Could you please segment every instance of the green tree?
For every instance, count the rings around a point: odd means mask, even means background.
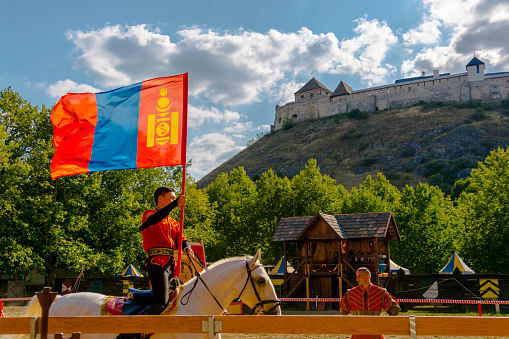
[[[216,211],[215,217],[212,222],[212,227],[217,237],[218,245],[213,248],[207,250],[207,256],[213,260],[250,253],[254,253],[256,246],[251,237],[252,231],[251,216],[256,198],[256,187],[247,174],[242,166],[231,171],[229,175],[225,173],[221,173],[205,190],[213,207]]]
[[[398,205],[395,209],[396,220],[401,237],[401,241],[391,241],[391,255],[399,260],[400,264],[408,268],[414,273],[437,273],[447,261],[458,246],[455,242],[457,235],[458,222],[456,212],[451,200],[443,195],[443,193],[438,187],[420,183],[415,188],[406,186],[402,194]]]
[[[397,207],[401,195],[398,189],[390,183],[382,173],[378,173],[376,179],[373,180],[369,174],[366,179],[359,189],[353,188],[345,200],[343,211],[343,213],[357,213],[380,212],[385,212],[392,211]]]
[[[322,175],[315,159],[310,158],[304,169],[299,172],[291,181],[292,197],[292,216],[307,216],[314,215],[319,212],[329,214],[337,214],[341,213],[341,208],[348,191],[341,185],[337,185],[335,180],[326,175]]]
[[[118,273],[129,262],[141,266],[145,256],[142,249],[141,234],[138,229],[143,211],[154,206],[153,193],[158,186],[171,184],[178,187],[182,171],[181,167],[99,172],[59,178],[51,181],[50,162],[54,152],[52,141],[52,129],[49,109],[34,107],[9,88],[0,92],[0,204],[0,244],[4,250],[0,254],[0,271],[4,274],[27,274],[30,269],[36,269],[47,277],[46,285],[54,270],[61,267],[71,271],[80,271],[84,266],[87,271]],[[193,228],[200,224],[207,226],[207,205],[201,206],[201,199],[189,203],[189,223]],[[191,181],[190,196],[194,193]]]
[[[477,169],[472,170],[468,188],[460,196],[458,203],[459,214],[464,228],[464,235],[462,239],[461,254],[466,262],[477,272],[507,273],[509,269],[509,249],[507,245],[509,241],[509,187],[509,151],[499,148],[495,151],[492,151],[485,161],[479,164]]]
[[[252,236],[253,240],[258,242],[257,247],[262,249],[264,263],[276,264],[279,259],[283,254],[282,242],[272,242],[271,238],[280,222],[281,218],[291,215],[292,209],[292,204],[291,199],[292,194],[290,181],[287,177],[281,178],[276,175],[270,168],[265,174],[264,172],[256,184],[257,198],[255,201],[252,217],[254,229]]]

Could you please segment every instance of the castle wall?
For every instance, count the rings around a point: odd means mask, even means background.
[[[274,130],[280,129],[282,126],[286,118],[290,118],[297,122],[308,119],[314,119],[329,116],[329,103],[330,99],[327,95],[326,97],[320,97],[297,102],[291,102],[282,106],[276,105],[276,114],[274,124]]]
[[[497,77],[489,78],[482,81],[473,81],[469,83],[470,87],[471,96],[473,100],[484,100],[505,99],[509,97],[509,76],[498,76]]]
[[[281,128],[285,118],[291,118],[296,122],[308,119],[312,119],[346,113],[354,109],[370,112],[380,111],[385,109],[398,108],[415,104],[422,100],[426,102],[437,101],[499,100],[509,98],[509,78],[508,74],[488,75],[483,80],[469,81],[467,72],[448,76],[442,76],[423,80],[411,81],[376,87],[364,90],[354,91],[349,95],[336,96],[332,98],[324,97],[291,102],[281,106],[276,106],[276,115],[273,129],[277,130]]]

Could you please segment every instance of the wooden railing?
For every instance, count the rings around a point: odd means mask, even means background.
[[[167,316],[109,316],[87,317],[49,317],[47,330],[48,334],[81,332],[82,334],[115,333],[208,333],[212,335],[216,333],[232,333],[255,334],[267,333],[276,334],[370,334],[407,335],[413,337],[418,335],[459,336],[506,336],[509,332],[509,317],[481,317],[409,316],[383,317],[369,316],[346,316],[332,315],[328,316],[302,315],[274,316],[236,316],[228,315],[211,317],[203,316],[172,316],[170,321]],[[0,318],[0,334],[30,334],[41,333],[41,322],[28,317],[13,318]],[[34,328],[30,331],[31,323]]]
[[[37,295],[42,307],[42,317],[0,317],[0,334],[29,334],[31,339],[35,339],[37,334],[41,334],[41,339],[46,339],[48,334],[73,333],[73,338],[78,338],[80,334],[123,333],[207,333],[211,339],[216,333],[260,334],[264,333],[279,334],[373,334],[408,335],[413,339],[418,335],[464,336],[506,336],[509,332],[509,317],[482,317],[406,316],[350,316],[330,315],[326,316],[300,315],[278,316],[171,316],[111,316],[49,317],[49,309],[55,294],[45,287],[44,292]]]

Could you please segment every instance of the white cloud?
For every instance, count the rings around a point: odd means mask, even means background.
[[[216,107],[212,107],[208,108],[203,106],[197,107],[190,105],[188,107],[188,126],[192,128],[197,127],[203,124],[204,122],[209,121],[216,123],[228,123],[232,122],[237,121],[242,117],[238,112],[227,110],[220,110]]]
[[[157,31],[152,32],[147,25],[124,26],[117,25],[115,26],[107,26],[100,30],[87,32],[77,31],[68,31],[67,36],[74,44],[76,48],[81,54],[76,61],[76,65],[85,69],[98,83],[108,87],[118,87],[152,78],[167,75],[168,55],[175,51],[175,45],[171,43],[169,37],[161,34]]]
[[[193,159],[193,164],[192,169],[194,173],[199,174],[200,177],[206,174],[245,148],[245,146],[239,146],[233,138],[229,136],[217,133],[213,133],[209,134],[205,134],[194,138],[188,147],[188,158]]]
[[[215,31],[192,27],[177,32],[180,38],[178,42],[170,42],[170,38],[147,25],[125,26],[108,26],[97,30],[68,32],[68,38],[76,46],[76,66],[81,67],[101,86],[114,87],[126,85],[155,77],[189,72],[189,92],[191,96],[202,95],[215,104],[230,105],[247,104],[263,100],[263,95],[276,92],[280,82],[300,73],[323,72],[359,74],[366,83],[383,83],[384,77],[393,72],[394,66],[383,63],[388,49],[398,40],[386,23],[362,18],[356,21],[355,37],[340,43],[333,33],[315,34],[305,27],[294,33],[283,33],[273,29],[262,33],[241,30],[235,33]],[[287,89],[281,89],[279,96],[289,97]]]
[[[504,0],[422,0],[426,10],[424,17],[439,21],[441,25],[449,29],[447,45],[426,48],[402,63],[402,71],[405,75],[418,74],[422,71],[431,71],[433,67],[451,72],[465,72],[465,66],[470,60],[475,52],[477,57],[487,63],[487,71],[504,71],[509,69],[509,41],[506,37],[509,30],[509,3]]]
[[[342,41],[338,57],[339,61],[335,68],[330,70],[331,73],[346,74],[359,74],[362,80],[370,86],[376,84],[383,84],[387,76],[397,70],[394,66],[384,62],[386,55],[390,48],[396,44],[398,39],[386,22],[380,22],[377,20],[368,21],[365,17],[356,20],[357,26],[353,31],[359,35],[351,39]]]
[[[54,84],[50,85],[46,90],[49,95],[56,98],[60,97],[68,93],[80,93],[89,92],[94,93],[101,92],[101,90],[89,85],[85,84],[79,84],[69,79],[65,79],[67,80],[62,80],[58,81]]]
[[[298,83],[294,81],[289,81],[281,84],[278,87],[274,92],[273,95],[278,102],[279,105],[284,105],[284,104],[295,100],[295,95],[293,94],[299,90],[305,83],[301,83],[301,82]]]
[[[441,36],[441,32],[439,28],[441,24],[438,20],[434,20],[426,21],[420,25],[417,29],[410,29],[407,33],[403,34],[404,45],[429,44],[437,43]]]

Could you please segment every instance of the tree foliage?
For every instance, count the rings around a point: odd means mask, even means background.
[[[391,241],[391,255],[398,260],[400,264],[408,268],[414,273],[437,273],[445,264],[457,247],[454,241],[457,228],[457,219],[453,204],[448,197],[445,197],[438,187],[420,183],[415,188],[407,186],[403,191],[398,207],[394,211],[401,237],[401,242]]]
[[[258,176],[256,182],[249,178],[242,167],[221,174],[203,191],[196,188],[193,178],[186,176],[186,194],[189,198],[185,210],[185,233],[190,241],[204,240],[208,262],[227,257],[254,253],[259,248],[263,249],[265,263],[275,264],[283,255],[282,244],[270,241],[282,217],[311,216],[319,212],[329,214],[393,211],[402,239],[391,243],[391,256],[416,273],[436,273],[456,250],[475,271],[503,273],[509,271],[509,252],[506,245],[509,241],[509,158],[508,151],[499,149],[490,154],[467,179],[456,181],[453,192],[454,203],[437,187],[422,183],[414,187],[406,187],[401,193],[381,172],[374,178],[368,176],[362,185],[348,192],[328,176],[322,175],[315,159],[310,159],[303,169],[290,180],[270,170]],[[138,229],[143,211],[154,206],[153,193],[158,186],[169,185],[181,190],[182,166],[173,167],[91,173],[51,180],[50,163],[53,151],[50,109],[34,107],[9,88],[0,92],[0,247],[0,272],[12,276],[26,274],[34,268],[49,277],[56,268],[63,268],[76,272],[82,269],[93,272],[117,273],[130,262],[140,267],[144,259],[141,235]],[[181,217],[177,209],[172,215],[177,219]]]
[[[461,195],[458,202],[459,213],[464,230],[464,236],[462,240],[462,255],[465,261],[469,263],[474,271],[479,272],[508,273],[509,269],[509,249],[507,245],[509,241],[509,151],[500,148],[491,152],[484,162],[479,164],[477,169],[472,170],[468,187]]]
[[[89,272],[119,273],[129,262],[141,267],[144,259],[141,238],[138,228],[143,210],[154,206],[152,194],[159,185],[179,185],[182,167],[100,172],[59,178],[51,181],[50,163],[54,150],[52,142],[52,128],[50,122],[50,110],[32,106],[9,88],[0,92],[0,244],[4,250],[0,254],[0,271],[4,274],[21,276],[33,268],[50,278],[53,269],[62,268],[78,272],[84,267]],[[190,224],[195,225],[200,224],[207,212],[190,202],[189,211],[194,212]]]

